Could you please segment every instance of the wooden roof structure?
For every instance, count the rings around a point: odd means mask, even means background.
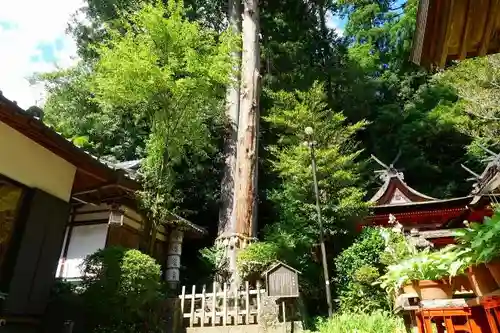
[[[77,167],[71,197],[74,202],[83,204],[119,201],[132,207],[136,206],[135,192],[141,189],[141,185],[135,178],[135,173],[141,161],[131,161],[115,164],[106,163],[78,147],[38,119],[25,111],[14,102],[4,97],[0,91],[0,121],[11,127],[51,152]],[[198,234],[207,234],[206,230],[175,214],[171,214],[171,218],[168,222],[179,226],[184,230]]]
[[[396,220],[407,233],[414,229],[431,241],[435,244],[447,244],[454,241],[452,235],[445,230],[463,227],[463,220],[480,221],[486,216],[491,215],[492,211],[489,205],[491,200],[488,196],[472,194],[468,196],[448,199],[436,199],[421,193],[414,189],[404,182],[404,175],[394,167],[393,163],[387,165],[372,155],[372,159],[382,166],[383,170],[376,171],[384,183],[370,200],[373,205],[372,214],[365,219],[364,225],[373,225],[391,227],[391,218]]]
[[[397,170],[392,163],[388,166],[374,156],[371,157],[385,169],[383,170],[376,171],[379,175],[379,177],[384,183],[371,199],[368,201],[376,206],[397,205],[403,205],[411,203],[434,201],[436,199],[421,193],[407,185],[404,181],[404,177],[403,173]]]
[[[113,186],[121,189],[124,193],[134,192],[140,188],[140,184],[126,176],[125,171],[120,170],[116,170],[105,164],[95,157],[78,147],[38,119],[29,114],[19,107],[16,103],[9,100],[0,94],[0,121],[16,130],[43,147],[77,167],[72,193],[77,198],[82,194],[101,188]]]
[[[470,57],[481,56],[500,52],[500,0],[421,0],[419,4],[416,29],[413,42],[411,61],[428,69],[437,67],[442,68],[452,60],[462,60]]]
[[[282,262],[283,261],[276,260],[271,264],[269,268],[264,271],[261,275],[263,277],[267,276],[270,272],[275,270],[276,268],[281,267],[285,267],[292,271],[296,272],[298,274],[303,274],[300,271]]]

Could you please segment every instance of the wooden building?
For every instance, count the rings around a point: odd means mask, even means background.
[[[365,220],[365,225],[374,225],[399,228],[407,234],[418,237],[418,243],[427,246],[441,247],[454,242],[454,229],[464,227],[464,220],[482,222],[485,216],[491,216],[493,212],[493,205],[498,203],[498,194],[500,182],[500,154],[489,152],[491,156],[488,164],[481,174],[476,174],[472,171],[475,181],[468,196],[459,198],[443,199],[435,199],[417,191],[404,182],[404,176],[393,165],[387,166],[375,158],[385,168],[379,172],[383,184],[370,201],[374,204],[372,215]],[[395,304],[395,311],[401,313],[405,319],[407,330],[413,332],[414,327],[418,333],[432,333],[436,332],[449,333],[462,332],[481,333],[500,332],[500,304],[499,289],[491,294],[475,297],[472,291],[460,290],[453,299],[443,300],[421,301],[416,293],[405,293],[398,295]]]
[[[123,165],[108,165],[85,152],[44,124],[41,120],[26,112],[0,94],[0,318],[6,319],[8,324],[20,321],[37,321],[44,313],[52,286],[56,276],[78,278],[80,273],[77,266],[85,256],[100,248],[113,245],[144,249],[155,256],[164,267],[165,279],[175,286],[179,279],[180,257],[184,235],[198,237],[206,233],[203,229],[175,215],[155,231],[137,208],[133,193],[141,188],[132,172]]]
[[[465,59],[470,57],[481,56],[500,52],[500,0],[421,0],[419,4],[416,29],[413,41],[411,59],[414,63],[429,68],[443,68],[452,61]]]
[[[370,200],[373,205],[372,214],[365,219],[364,225],[373,225],[391,227],[392,221],[399,221],[405,234],[412,234],[428,241],[438,247],[453,243],[453,229],[462,228],[464,221],[476,221],[481,222],[485,216],[491,216],[493,212],[491,207],[492,197],[491,188],[495,183],[491,179],[497,179],[500,184],[499,168],[495,169],[494,165],[489,165],[486,169],[483,178],[477,180],[473,187],[474,189],[469,196],[447,199],[438,199],[430,197],[415,190],[405,182],[403,173],[397,170],[392,164],[388,166],[375,158],[385,169],[377,171],[383,184]],[[489,174],[496,172],[494,177]]]

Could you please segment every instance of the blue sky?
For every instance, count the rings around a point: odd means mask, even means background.
[[[83,0],[0,0],[2,7],[0,14],[0,89],[7,98],[17,101],[21,107],[26,108],[32,105],[42,106],[45,94],[43,88],[39,86],[31,86],[27,80],[33,73],[51,71],[58,67],[65,68],[71,66],[77,61],[75,43],[65,32],[69,20],[76,11],[83,6]],[[337,29],[341,35],[343,23],[336,17],[331,16],[328,20],[329,29]]]
[[[75,61],[75,45],[72,39],[65,34],[67,23],[70,19],[72,14],[83,5],[83,0],[0,0],[2,7],[0,11],[0,89],[7,98],[17,101],[20,106],[26,108],[34,104],[42,104],[44,94],[42,87],[31,87],[27,79],[33,73],[54,70],[56,66],[65,67],[71,66]]]

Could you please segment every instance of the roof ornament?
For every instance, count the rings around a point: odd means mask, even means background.
[[[498,154],[494,152],[482,145],[478,143],[478,147],[480,148],[490,156],[482,160],[482,162],[491,162],[500,163],[500,154]]]
[[[500,155],[494,152],[481,144],[476,145],[483,150],[489,156],[482,160],[481,162],[485,163],[486,161],[487,164],[484,170],[480,175],[475,173],[471,170],[463,166],[461,167],[474,176],[473,177],[466,180],[474,180],[473,188],[471,193],[475,195],[489,193],[493,192],[498,186],[495,182],[491,183],[497,176],[500,169]]]
[[[469,181],[477,181],[479,180],[481,176],[470,169],[463,164],[461,164],[461,167],[466,171],[474,177],[468,178],[465,180]]]
[[[394,159],[388,166],[375,156],[376,155],[371,154],[371,158],[385,169],[383,170],[376,170],[375,173],[378,174],[379,178],[383,181],[385,181],[389,178],[395,176],[399,177],[402,181],[404,178],[404,174],[400,171],[404,171],[402,170],[397,170],[394,165],[399,159],[402,153],[401,149],[400,148],[397,155]]]

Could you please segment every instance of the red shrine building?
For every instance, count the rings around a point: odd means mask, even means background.
[[[417,191],[405,183],[403,173],[397,170],[392,164],[387,166],[373,156],[373,158],[385,168],[377,172],[383,183],[379,189],[369,201],[373,204],[372,214],[365,219],[364,225],[391,226],[391,221],[397,220],[405,232],[421,237],[438,247],[453,243],[453,229],[462,228],[464,221],[482,222],[485,216],[491,216],[493,212],[491,204],[496,202],[496,194],[500,186],[500,158],[495,156],[481,175],[474,174],[475,182],[469,196],[447,199],[441,199],[433,198]]]

